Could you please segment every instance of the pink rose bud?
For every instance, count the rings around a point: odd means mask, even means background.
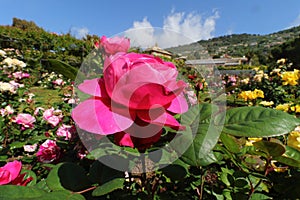
[[[117,54],[115,53],[122,52],[127,52],[129,49],[130,45],[130,41],[128,38],[120,37],[107,38],[106,36],[102,36],[100,40],[100,42],[95,43],[95,46],[99,48],[104,50],[104,51],[107,56]]]

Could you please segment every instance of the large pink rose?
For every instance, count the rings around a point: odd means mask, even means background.
[[[107,38],[106,36],[102,36],[100,40],[100,41],[95,44],[96,47],[102,49],[106,55],[113,55],[119,52],[127,52],[130,46],[130,41],[128,38],[120,37]]]
[[[20,174],[22,166],[22,163],[19,161],[15,161],[17,160],[10,162],[5,165],[2,167],[0,167],[0,185],[10,184],[14,185],[18,185],[25,186],[31,181],[33,180],[33,177],[24,178],[26,175],[26,173],[24,173]]]
[[[50,163],[56,161],[60,158],[60,147],[58,147],[55,141],[51,140],[46,140],[39,148],[39,149],[36,155],[39,161],[43,163]]]
[[[85,81],[78,86],[80,90],[93,96],[78,105],[72,112],[72,117],[80,128],[93,133],[104,135],[115,134],[115,140],[118,145],[135,147],[142,149],[149,146],[159,140],[163,126],[168,126],[178,130],[181,126],[173,116],[187,111],[188,107],[183,91],[187,84],[182,81],[177,81],[178,72],[174,64],[146,54],[128,53],[118,53],[107,58],[104,63],[103,78],[99,78]]]
[[[13,161],[8,163],[2,167],[0,167],[0,185],[8,184],[9,183],[17,178],[20,172],[22,167],[22,163],[19,161]]]

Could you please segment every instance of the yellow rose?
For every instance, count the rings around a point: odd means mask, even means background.
[[[267,107],[270,106],[274,105],[274,102],[273,101],[267,102],[269,101],[262,101],[258,104],[260,104]]]
[[[300,105],[296,105],[291,107],[291,111],[298,113],[300,113]]]
[[[282,73],[281,77],[283,82],[282,84],[285,85],[289,85],[294,86],[298,84],[297,80],[299,79],[298,74],[299,73],[297,69],[296,71],[287,71]]]
[[[281,110],[285,112],[288,112],[290,107],[290,104],[286,103],[285,104],[281,104],[277,105],[275,109],[277,110]]]
[[[257,99],[259,96],[260,98],[264,98],[264,92],[261,90],[255,89],[253,92]]]
[[[297,149],[300,150],[300,132],[296,131],[293,131],[289,133],[287,140],[287,145],[289,146]]]

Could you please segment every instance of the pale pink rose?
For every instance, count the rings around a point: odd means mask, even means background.
[[[18,83],[13,80],[9,82],[15,89],[15,90],[19,88],[23,88],[24,86],[24,84],[22,84]]]
[[[76,100],[72,98],[70,99],[69,99],[67,103],[70,104],[75,104],[76,102]]]
[[[107,58],[104,63],[103,77],[85,81],[78,86],[80,90],[92,96],[92,97],[80,103],[72,112],[72,116],[74,120],[80,128],[93,133],[101,135],[106,135],[115,134],[115,141],[118,145],[136,147],[139,149],[147,148],[160,139],[161,131],[164,126],[170,127],[176,130],[183,128],[173,115],[178,114],[182,114],[188,110],[188,105],[183,93],[187,85],[185,82],[177,79],[178,72],[174,64],[170,62],[166,62],[159,58],[150,55],[133,53],[118,53]]]
[[[22,128],[23,130],[27,128],[33,128],[34,125],[32,124],[37,120],[34,117],[29,114],[25,113],[21,113],[17,115],[18,116],[14,118],[13,121],[18,124],[22,125]]]
[[[6,114],[6,110],[3,108],[1,108],[0,111],[1,116],[4,117]]]
[[[56,135],[60,137],[65,137],[65,140],[67,140],[71,139],[72,135],[75,131],[75,127],[71,125],[69,125],[61,124],[63,125],[59,127],[56,132]]]
[[[43,114],[43,119],[47,121],[50,124],[54,126],[57,126],[61,120],[63,116],[62,117],[62,113],[61,110],[54,110],[53,106],[52,108],[45,110]]]
[[[49,163],[54,162],[58,160],[60,156],[60,147],[57,146],[56,141],[51,140],[47,140],[41,145],[40,145],[39,149],[36,155],[38,159],[39,162],[45,163]]]
[[[53,85],[57,85],[60,86],[65,84],[63,80],[64,79],[57,79],[51,83],[55,84]]]
[[[34,152],[36,150],[37,146],[37,144],[32,144],[34,145],[24,145],[23,148],[25,152]]]
[[[54,115],[53,114],[54,109],[52,106],[52,108],[45,110],[43,114],[43,118],[44,120],[48,120],[48,118],[49,118]]]
[[[47,120],[48,123],[54,126],[54,127],[58,125],[60,121],[60,118],[58,116],[52,115],[54,116],[49,117]]]
[[[1,116],[3,117],[7,115],[10,115],[14,113],[14,109],[9,105],[8,104],[5,108],[1,108],[0,111]]]
[[[102,49],[107,56],[117,54],[115,53],[122,52],[127,52],[130,46],[130,41],[128,38],[120,37],[107,38],[106,36],[102,36],[100,40],[100,41],[95,44],[96,47]]]

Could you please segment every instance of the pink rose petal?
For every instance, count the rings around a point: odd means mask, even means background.
[[[73,119],[78,122],[79,128],[83,129],[89,132],[98,134],[103,135],[107,135],[122,131],[131,126],[133,122],[129,113],[124,112],[123,115],[113,112],[107,99],[99,98],[90,98],[81,103],[73,109],[72,114]]]
[[[83,92],[90,95],[98,97],[108,97],[107,93],[105,88],[103,79],[98,78],[94,78],[96,79],[86,80],[77,87]]]

